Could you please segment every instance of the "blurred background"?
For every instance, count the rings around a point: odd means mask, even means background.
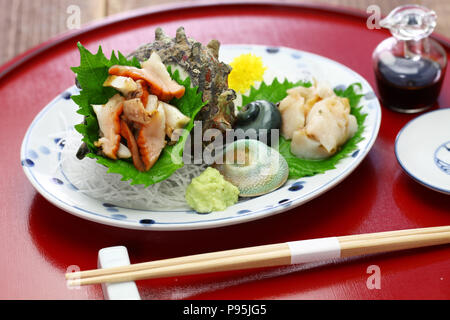
[[[36,45],[45,41],[58,34],[66,32],[73,28],[77,28],[91,22],[113,15],[136,9],[152,6],[165,6],[174,3],[182,3],[186,4],[206,1],[202,0],[77,0],[0,0],[0,37],[2,44],[0,48],[0,65],[17,55]],[[379,6],[384,16],[397,6],[411,3],[424,5],[436,11],[438,15],[438,25],[435,31],[450,38],[450,0],[444,0],[322,0],[289,0],[288,2],[328,4],[334,6],[339,6],[358,9],[365,13],[368,6],[374,4]]]

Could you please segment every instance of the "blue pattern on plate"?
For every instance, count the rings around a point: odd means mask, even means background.
[[[122,214],[113,214],[110,216],[114,219],[122,220],[127,219],[127,216]]]
[[[66,184],[67,187],[72,190],[77,191],[79,190],[76,186],[69,182],[69,183]],[[66,179],[67,181],[67,178]]]
[[[21,164],[23,165],[21,166],[28,167],[33,167],[35,165],[33,161],[32,160],[27,158],[28,159],[22,160]]]
[[[63,185],[64,183],[63,181],[57,178],[52,178],[51,181],[56,184],[59,185]]]
[[[360,150],[359,149],[355,151],[354,151],[351,156],[354,158],[356,158],[358,155]]]
[[[364,97],[366,100],[370,100],[376,98],[376,96],[374,92],[372,91],[369,92],[364,95]]]
[[[35,159],[39,158],[38,157],[38,155],[34,150],[30,149],[29,151],[28,149],[27,156],[27,157]]]
[[[64,148],[65,144],[65,143],[64,139],[60,138],[55,138],[54,141],[54,143],[58,145],[61,149]]]
[[[67,91],[65,92],[61,95],[63,99],[68,100],[71,98],[72,93],[71,93]]]
[[[281,50],[277,47],[270,47],[266,48],[266,51],[271,54],[274,54],[279,52]]]
[[[434,161],[438,168],[448,175],[450,175],[450,141],[448,141],[437,148],[434,154]]]
[[[150,225],[155,223],[156,222],[152,219],[141,219],[139,222],[142,224],[146,225]]]
[[[245,210],[241,210],[237,211],[237,214],[241,214],[250,213],[251,211],[252,210],[243,209]]]
[[[301,57],[301,55],[297,53],[293,53],[292,52],[291,57],[295,59],[300,59]]]
[[[291,199],[283,199],[281,200],[277,203],[281,206],[286,208],[287,207],[291,206],[292,202],[292,201],[289,200]]]
[[[106,209],[107,211],[112,212],[119,212],[119,210],[117,206],[113,204],[108,203],[104,203],[102,204]]]
[[[108,203],[103,203],[102,205],[107,208],[116,207],[116,205]]]
[[[345,91],[347,88],[347,86],[343,84],[342,84],[335,86],[334,90],[341,91]]]
[[[303,181],[298,181],[291,185],[292,186],[287,189],[290,191],[298,191],[302,189],[303,189],[305,182]]]
[[[39,151],[43,154],[47,155],[51,153],[51,151],[45,146],[41,146],[39,149]]]

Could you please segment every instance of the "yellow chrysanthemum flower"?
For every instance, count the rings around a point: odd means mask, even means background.
[[[264,73],[267,68],[263,65],[262,58],[254,55],[250,53],[246,54],[243,54],[235,58],[231,63],[232,70],[228,77],[228,84],[229,88],[234,89],[236,92],[243,93],[250,89],[257,81],[262,81]]]

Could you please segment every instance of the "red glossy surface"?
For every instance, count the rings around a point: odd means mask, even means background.
[[[297,6],[232,4],[224,6],[203,6],[192,9],[186,8],[152,14],[143,14],[125,21],[109,24],[61,41],[50,50],[43,50],[0,80],[1,122],[0,237],[0,299],[102,299],[101,286],[90,286],[68,291],[63,274],[69,265],[79,265],[81,269],[95,268],[98,249],[114,245],[128,246],[132,263],[189,254],[301,239],[450,224],[450,197],[429,190],[416,183],[403,173],[394,156],[394,140],[399,130],[414,116],[394,113],[384,109],[379,137],[367,158],[345,181],[321,197],[285,213],[257,221],[218,229],[176,232],[151,232],[127,230],[96,224],[73,216],[54,207],[35,191],[22,172],[19,156],[22,139],[32,119],[51,99],[73,83],[74,78],[68,67],[78,65],[76,41],[80,41],[92,51],[101,43],[106,53],[114,49],[126,53],[144,42],[152,41],[155,27],[162,26],[168,34],[174,34],[177,27],[183,25],[189,35],[203,42],[216,38],[223,43],[250,43],[287,46],[323,55],[344,64],[358,72],[374,86],[374,78],[371,65],[371,53],[378,43],[389,35],[385,32],[366,29],[363,18]],[[324,265],[296,272],[296,268],[271,269],[144,281],[137,282],[143,298],[242,299],[348,299],[450,299],[450,248],[446,246],[367,257],[330,265]],[[374,264],[381,268],[381,290],[370,290],[366,287],[367,267]],[[439,101],[441,108],[450,105],[450,73],[448,71]]]

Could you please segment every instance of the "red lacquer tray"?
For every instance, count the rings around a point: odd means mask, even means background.
[[[415,182],[402,171],[394,156],[394,141],[398,132],[414,115],[396,114],[384,108],[379,137],[367,158],[343,183],[313,201],[284,213],[253,222],[216,229],[175,232],[158,232],[127,230],[98,224],[77,218],[53,206],[34,190],[22,171],[19,154],[23,136],[34,117],[51,99],[73,84],[74,78],[69,68],[78,64],[77,40],[94,51],[100,43],[108,54],[112,49],[127,53],[143,43],[153,40],[155,27],[161,26],[170,34],[174,34],[177,27],[183,25],[189,35],[204,43],[214,38],[224,43],[247,43],[290,47],[315,53],[335,60],[358,72],[375,87],[370,56],[377,44],[390,34],[384,31],[367,29],[364,16],[350,11],[301,5],[266,3],[230,3],[224,4],[167,7],[138,11],[133,14],[110,19],[77,32],[61,36],[32,50],[0,67],[1,134],[0,225],[0,299],[103,299],[100,285],[68,290],[63,276],[68,266],[77,265],[82,269],[95,268],[98,249],[115,245],[125,245],[129,250],[131,261],[138,262],[198,253],[294,240],[450,224],[450,197],[427,189]],[[450,299],[450,248],[446,246],[367,257],[300,270],[296,267],[245,271],[155,280],[139,281],[138,285],[143,299],[171,299],[176,298],[211,299]],[[381,273],[381,289],[367,288],[368,268],[377,264]],[[437,108],[450,105],[450,74],[448,71]],[[448,40],[436,35],[449,52]]]

